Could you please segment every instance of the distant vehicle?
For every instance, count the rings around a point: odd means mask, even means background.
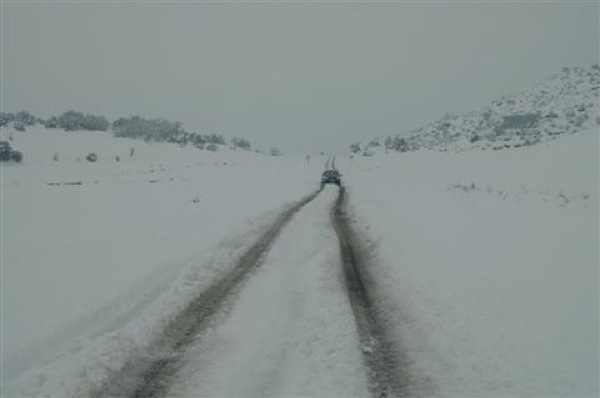
[[[322,185],[329,184],[335,184],[339,186],[341,185],[341,175],[338,170],[332,169],[324,171],[321,177],[321,183]]]
[[[18,151],[12,150],[9,143],[6,141],[0,141],[0,161],[11,161],[20,162],[22,158],[22,153]]]

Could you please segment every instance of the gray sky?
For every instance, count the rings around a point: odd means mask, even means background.
[[[218,131],[229,137],[240,136],[263,148],[278,146],[285,152],[345,151],[350,143],[377,135],[405,131],[436,119],[448,112],[462,112],[480,108],[501,95],[522,91],[566,66],[591,65],[599,58],[599,7],[597,2],[468,2],[343,2],[222,3],[208,2],[121,2],[95,1],[50,2],[2,1],[2,109],[10,111],[25,109],[44,117],[71,109],[107,116],[110,120],[135,114],[179,120],[191,131]]]

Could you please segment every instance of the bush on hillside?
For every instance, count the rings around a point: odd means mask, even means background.
[[[45,127],[53,126],[54,125],[67,131],[81,130],[94,131],[107,131],[109,127],[109,124],[105,117],[92,115],[71,110],[64,113],[57,118],[50,118]]]
[[[22,153],[19,151],[12,149],[9,143],[5,141],[0,141],[0,161],[10,161],[21,162],[22,158]]]
[[[240,138],[234,138],[231,140],[233,148],[241,148],[246,150],[250,150],[251,148],[250,142],[244,139]]]
[[[0,112],[0,127],[8,126],[8,124],[14,121],[14,114],[5,112]]]
[[[158,119],[150,120],[142,118],[138,116],[134,116],[129,118],[120,118],[112,123],[112,129],[117,137],[124,137],[137,139],[141,138],[147,141],[163,141],[178,142],[184,139],[186,135],[179,122],[172,122],[165,119]]]
[[[391,136],[389,136],[385,138],[384,142],[384,146],[386,150],[388,150],[392,149],[392,147],[393,141]]]
[[[38,120],[35,116],[28,112],[23,110],[16,113],[4,112],[0,112],[0,127],[8,126],[11,122],[17,131],[25,131],[25,127],[28,126],[35,125]]]
[[[20,163],[22,159],[22,153],[19,151],[12,151],[10,158],[13,161]]]
[[[44,121],[43,125],[47,128],[60,128],[58,118],[55,116],[51,116],[51,117]]]
[[[407,152],[409,148],[407,140],[403,137],[395,137],[392,142],[391,149],[401,152]]]
[[[205,140],[206,138],[207,142],[219,145],[225,145],[226,143],[224,138],[222,135],[214,133],[213,133],[206,136],[205,135]]]
[[[358,142],[356,143],[351,144],[350,149],[353,153],[357,153],[361,151],[360,143]]]
[[[18,112],[15,115],[15,123],[21,123],[25,126],[28,126],[35,125],[37,121],[37,118],[29,112],[23,110]]]

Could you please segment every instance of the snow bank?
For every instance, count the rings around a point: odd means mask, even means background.
[[[359,228],[364,234],[366,244],[377,260],[372,271],[378,281],[390,324],[408,348],[417,367],[435,382],[439,396],[598,396],[599,352],[598,241],[598,133],[596,129],[533,147],[494,152],[473,151],[456,154],[425,151],[379,157],[349,159],[342,167]]]
[[[14,148],[23,152],[23,164],[5,164],[1,165],[4,281],[2,323],[8,392],[17,395],[81,396],[101,385],[106,376],[118,369],[128,357],[143,349],[180,306],[225,271],[279,211],[316,188],[320,170],[308,168],[301,157],[268,157],[244,151],[222,150],[216,153],[166,144],[153,144],[118,138],[102,132],[67,132],[32,128],[25,132],[12,131]],[[99,161],[92,163],[84,160],[88,152],[97,152]]]

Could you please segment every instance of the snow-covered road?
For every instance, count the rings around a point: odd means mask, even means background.
[[[347,294],[339,257],[339,244],[330,220],[330,213],[338,194],[338,187],[326,186],[323,192],[298,213],[284,229],[256,272],[244,283],[229,310],[219,314],[211,327],[205,329],[187,351],[182,360],[184,364],[171,383],[167,396],[187,397],[192,396],[365,396],[369,394],[367,375],[363,363],[359,338]]]
[[[377,307],[381,300],[370,275],[368,253],[361,244],[359,236],[353,231],[351,218],[348,213],[345,189],[326,184],[322,189],[307,196],[280,214],[273,223],[240,257],[235,267],[189,303],[163,331],[162,336],[113,375],[95,395],[102,396],[127,396],[132,398],[210,396],[374,396],[378,397],[425,396],[431,392],[426,378],[414,370],[399,341],[387,331],[384,315]]]

